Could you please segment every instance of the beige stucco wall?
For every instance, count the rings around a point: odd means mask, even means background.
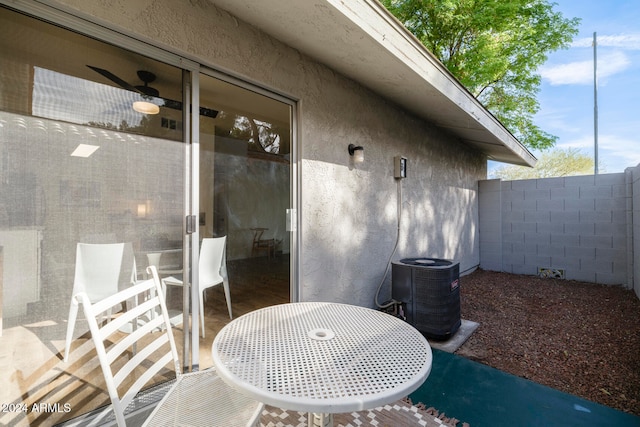
[[[393,177],[393,157],[399,154],[407,158],[409,177],[402,181],[402,220],[400,238],[396,258],[410,256],[432,256],[449,258],[461,262],[461,271],[479,264],[477,196],[477,181],[487,175],[485,158],[428,124],[416,119],[354,82],[313,61],[302,52],[290,48],[205,1],[143,0],[133,2],[126,0],[108,1],[66,0],[59,3],[65,8],[88,14],[114,27],[211,67],[231,73],[298,100],[298,137],[300,185],[300,299],[305,300],[330,300],[372,306],[375,291],[382,278],[396,239],[398,183]],[[349,143],[364,146],[366,159],[363,164],[352,166],[346,149]],[[388,279],[382,299],[388,296]]]

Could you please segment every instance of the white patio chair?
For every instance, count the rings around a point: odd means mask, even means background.
[[[69,352],[77,317],[79,300],[75,297],[80,293],[85,292],[91,302],[96,302],[116,293],[124,286],[129,286],[135,281],[136,267],[131,243],[90,244],[78,242],[76,250],[75,276],[69,312],[64,354],[64,362],[68,361]]]
[[[198,264],[199,276],[199,290],[200,318],[202,334],[203,339],[205,337],[204,320],[204,308],[205,290],[219,284],[223,284],[224,292],[229,315],[232,320],[232,311],[228,278],[226,264],[226,253],[225,255],[226,236],[215,238],[204,238],[202,241]],[[183,279],[172,276],[161,279],[164,285],[183,286]]]
[[[161,278],[165,275],[173,275],[182,273],[182,269],[175,265],[162,265],[162,259],[165,252],[160,251],[158,252],[153,252],[147,253],[147,260],[148,266],[153,266],[157,268],[158,273]],[[173,250],[170,252],[177,252],[182,250]]]
[[[264,405],[242,395],[224,383],[213,369],[183,374],[180,368],[180,363],[159,278],[155,267],[151,266],[147,269],[150,279],[142,281],[99,302],[92,303],[88,295],[82,292],[76,296],[83,305],[112,404],[97,417],[103,420],[114,411],[118,427],[126,427],[125,410],[142,388],[175,371],[175,382],[145,422],[144,426],[154,427],[169,426],[256,426]],[[132,308],[124,312],[108,323],[100,325],[99,320],[105,312],[128,301],[134,301]],[[129,334],[120,333],[119,328],[126,324],[139,325]],[[138,350],[135,355],[128,354],[128,348],[135,344]],[[147,316],[149,312],[157,313],[157,316]]]

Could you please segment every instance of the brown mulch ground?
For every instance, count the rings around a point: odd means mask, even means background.
[[[640,416],[640,300],[633,291],[617,286],[607,286],[567,280],[551,279],[478,270],[461,278],[461,318],[478,322],[480,326],[456,353],[460,355],[498,369],[533,381],[613,408]]]

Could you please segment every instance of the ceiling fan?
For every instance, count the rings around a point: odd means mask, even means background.
[[[141,70],[137,71],[137,75],[144,84],[142,85],[132,85],[107,70],[93,66],[87,64],[87,67],[95,71],[115,83],[122,88],[130,91],[139,93],[143,95],[162,99],[165,103],[161,106],[177,110],[182,110],[183,106],[183,102],[160,97],[157,89],[148,85],[157,79],[155,74],[149,71]],[[200,115],[207,117],[214,118],[218,115],[218,111],[204,107],[200,107]]]

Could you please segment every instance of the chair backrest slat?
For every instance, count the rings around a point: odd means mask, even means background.
[[[165,344],[169,341],[164,334],[162,336],[158,337],[148,344],[143,348],[138,350],[135,355],[120,368],[114,376],[114,381],[119,385],[125,380],[134,372],[136,368],[143,366],[146,371],[149,368],[143,362],[147,363],[147,359],[157,351]],[[170,352],[162,353],[164,357],[164,354],[170,354]],[[154,362],[153,358],[148,361]]]
[[[157,297],[153,298],[138,304],[129,309],[100,328],[101,337],[104,339],[108,337],[119,330],[128,329],[135,331],[133,322],[151,312],[158,307]],[[135,328],[139,327],[136,323]]]
[[[176,375],[180,375],[180,365],[176,345],[174,340],[161,286],[155,267],[151,266],[146,270],[151,274],[151,279],[140,282],[92,304],[88,295],[82,292],[77,296],[80,300],[87,318],[116,418],[119,427],[126,427],[124,416],[125,409],[140,390],[162,373],[174,371]],[[116,316],[102,328],[98,323],[105,312],[114,307],[120,308],[128,302],[134,305]],[[130,354],[127,349],[134,345],[134,351]]]
[[[168,364],[172,361],[172,354],[167,354],[157,361],[151,366],[146,368],[145,372],[140,376],[137,380],[125,393],[121,400],[124,407],[128,406],[131,401],[142,388],[159,372]]]
[[[155,330],[163,326],[163,317],[158,316],[127,335],[127,336],[108,349],[107,354],[108,363],[111,364],[123,353],[140,340],[142,336],[152,333]]]
[[[138,282],[134,285],[124,289],[112,295],[94,303],[92,309],[94,313],[102,313],[107,311],[107,310],[134,298],[138,294],[148,291],[154,288],[155,284],[153,279],[150,279]]]

